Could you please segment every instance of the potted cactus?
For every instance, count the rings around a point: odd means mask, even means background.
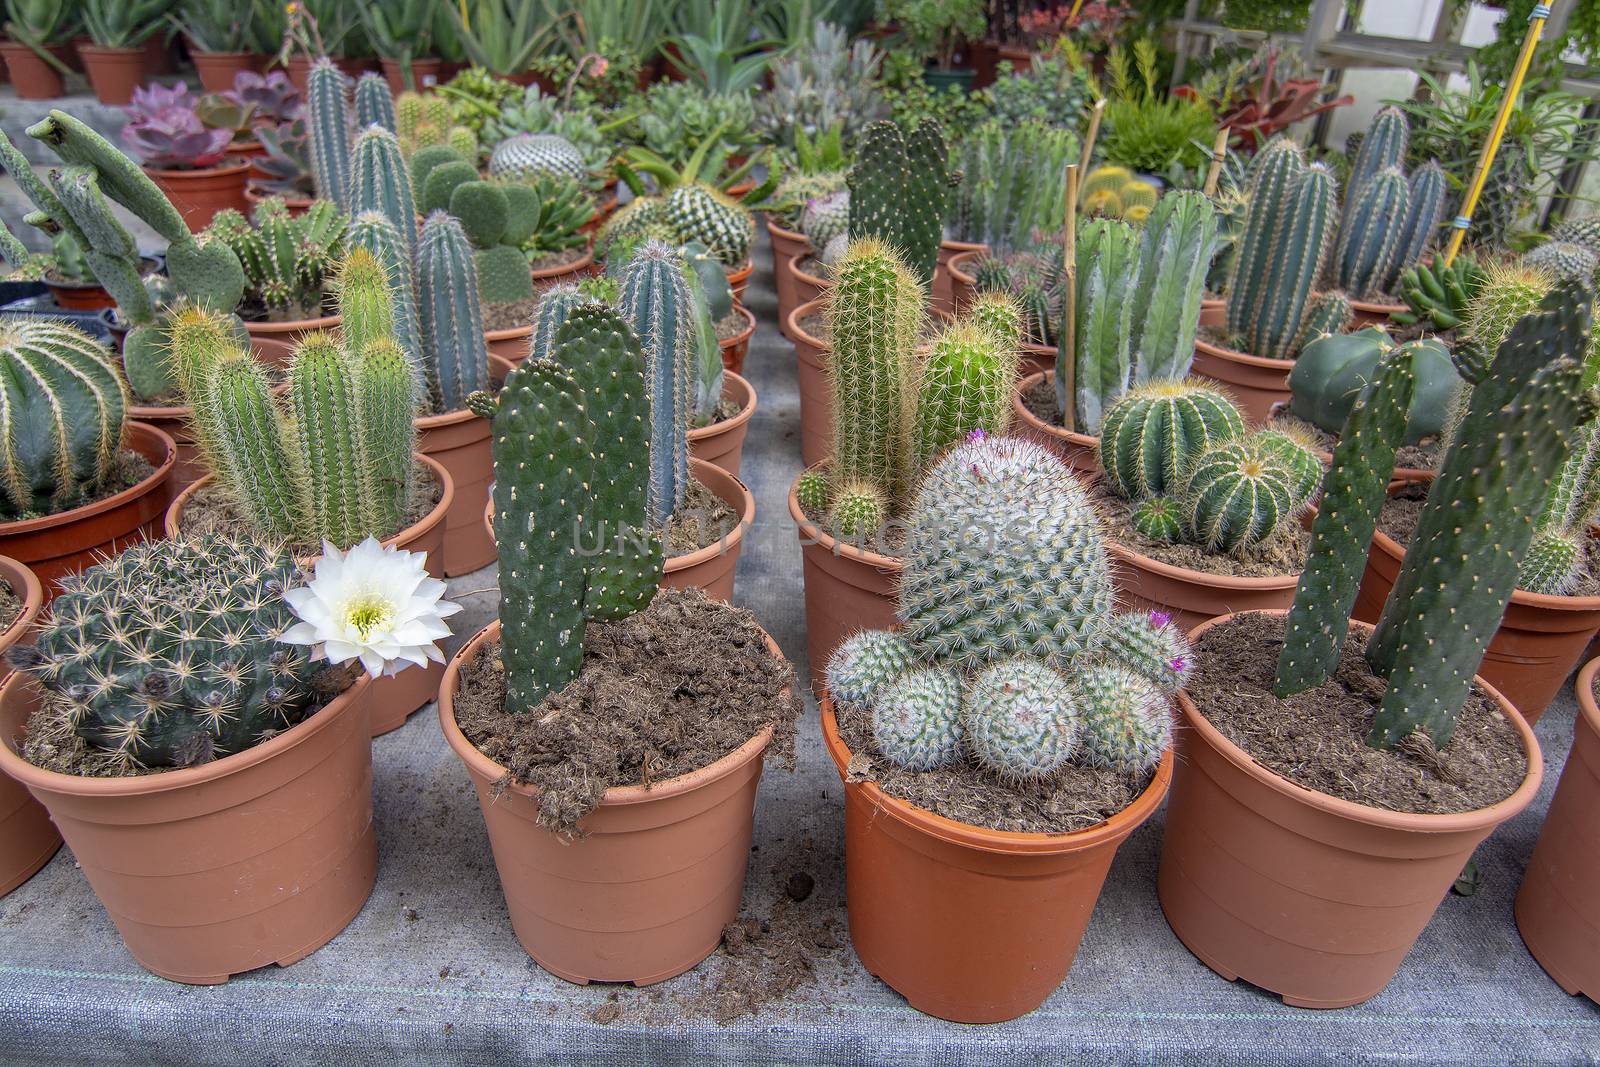
[[[1223,616],[1194,630],[1195,672],[1179,700],[1183,725],[1158,882],[1162,908],[1173,930],[1204,963],[1230,979],[1242,977],[1302,1007],[1336,1007],[1365,1001],[1386,985],[1481,840],[1533,800],[1543,771],[1539,747],[1523,716],[1475,670],[1513,591],[1546,493],[1596,409],[1577,362],[1590,316],[1569,287],[1520,320],[1481,373],[1431,491],[1392,594],[1372,629],[1348,619],[1410,408],[1413,352],[1398,350],[1387,358],[1352,409],[1326,478],[1304,575],[1289,613]],[[1300,724],[1289,739],[1281,724]]]
[[[249,219],[232,208],[217,212],[202,236],[230,247],[244,268],[246,285],[238,310],[260,358],[277,363],[287,362],[290,341],[313,331],[337,326],[337,318],[325,314],[331,273],[343,251],[347,217],[327,201],[316,201],[306,212],[292,216],[285,200],[270,196],[256,203]],[[271,324],[271,332],[251,328],[259,324]]]
[[[0,898],[24,883],[47,864],[60,847],[61,837],[45,808],[37,802],[21,783],[0,771]],[[44,595],[41,583],[28,567],[8,557],[0,557],[0,579],[4,580],[9,596],[0,606],[0,653],[33,638],[36,620],[44,604]],[[11,674],[9,661],[0,660],[0,683]]]
[[[429,574],[442,574],[442,544],[454,487],[446,468],[416,451],[414,372],[395,338],[388,278],[378,260],[360,247],[347,253],[338,270],[339,305],[343,321],[339,335],[313,332],[300,340],[288,367],[288,390],[277,396],[267,368],[252,358],[222,317],[197,308],[181,313],[171,325],[171,359],[184,400],[192,410],[198,444],[212,472],[183,491],[165,515],[168,536],[224,533],[283,542],[305,559],[371,538],[426,557]],[[380,733],[397,727],[435,694],[443,663],[396,678],[385,678],[372,687],[373,730]]]
[[[356,631],[345,612],[327,615],[327,572],[300,588],[295,558],[286,550],[218,536],[133,545],[72,580],[40,625],[37,644],[10,651],[18,670],[0,690],[0,771],[23,783],[47,808],[133,957],[153,973],[181,983],[214,984],[268,963],[290,964],[326,943],[353,918],[373,889],[377,860],[372,804],[367,676],[347,667],[316,663],[330,651],[331,624],[371,671],[386,671],[440,655],[432,639],[449,634],[440,620],[455,607],[438,603],[444,584],[426,579],[419,559],[384,554],[374,543],[342,560],[344,582],[363,585],[363,608],[382,620]]]
[[[660,379],[624,313],[598,302],[570,307],[547,347],[513,370],[496,400],[482,394],[478,405],[493,420],[496,479],[493,520],[500,544],[500,618],[468,642],[452,661],[439,696],[442,731],[476,787],[517,939],[543,968],[570,981],[659,981],[685,971],[710,954],[739,905],[763,755],[790,747],[795,715],[791,671],[750,616],[695,591],[662,589],[664,548],[653,512],[664,504],[672,465],[638,463],[664,428],[651,399],[674,384]],[[657,755],[656,730],[674,731],[673,757],[616,754],[593,766],[571,743],[574,728],[588,750],[609,751],[620,728]],[[648,257],[648,275],[657,285],[682,271],[670,253]],[[587,697],[596,684],[615,696],[596,703]],[[730,703],[724,694],[735,685],[746,698]],[[528,740],[505,745],[506,730]],[[625,308],[646,294],[623,295]]]
[[[250,162],[228,155],[234,130],[205,126],[196,110],[199,102],[182,83],[170,87],[152,83],[135,90],[128,110],[129,118],[120,135],[123,142],[162,192],[169,198],[191,231],[204,229],[216,212],[227,208],[245,209],[244,190]]]
[[[896,630],[865,630],[851,637],[829,658],[822,707],[824,739],[845,788],[847,897],[852,940],[865,967],[926,1013],[961,1022],[994,1022],[1022,1015],[1040,1004],[1066,976],[1117,846],[1159,807],[1172,771],[1170,698],[1184,680],[1189,652],[1181,634],[1166,617],[1113,612],[1112,566],[1089,495],[1066,465],[1037,443],[974,433],[930,470],[909,510]]]
[[[1114,218],[1085,218],[1077,225],[1075,335],[1070,346],[1051,320],[1065,317],[1060,299],[1051,300],[1051,290],[1061,291],[1066,280],[1038,277],[1039,259],[980,270],[986,291],[1000,288],[1003,280],[1025,293],[1034,336],[1054,334],[1060,350],[1071,349],[1070,358],[1057,358],[1053,370],[1053,399],[1043,373],[1022,380],[1013,407],[1026,433],[1057,452],[1074,468],[1091,472],[1097,465],[1098,436],[1108,412],[1124,394],[1146,384],[1175,381],[1186,376],[1193,358],[1205,277],[1215,242],[1215,211],[1203,193],[1183,190],[1160,199],[1141,230]],[[1052,252],[1036,253],[1047,270],[1060,268],[1063,249],[1053,246]]]

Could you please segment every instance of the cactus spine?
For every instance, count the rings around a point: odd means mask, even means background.
[[[352,154],[348,212],[352,215],[378,211],[396,228],[409,254],[415,250],[418,240],[415,203],[409,176],[398,141],[392,133],[380,127],[368,127],[356,140]]]
[[[459,223],[447,214],[435,213],[425,221],[417,252],[417,284],[424,380],[436,411],[460,410],[471,393],[489,387],[489,362],[480,309],[473,251]]]
[[[352,171],[351,154],[350,79],[324,56],[314,64],[307,77],[306,124],[312,173],[319,197],[332,202],[345,212],[350,212],[350,178]]]
[[[965,321],[950,325],[936,338],[916,373],[918,377],[911,438],[912,472],[924,472],[943,451],[975,429],[994,434],[1003,434],[1010,422],[1011,389],[1018,361],[1018,351],[999,342],[992,332],[975,322]]]
[[[856,158],[849,175],[850,203],[850,237],[852,242],[869,237],[881,239],[897,251],[924,286],[931,280],[952,193],[952,182],[948,167],[948,151],[937,121],[929,118],[908,134],[891,121],[878,121],[867,126],[857,143]]]
[[[1194,382],[1154,382],[1128,394],[1107,413],[1100,439],[1100,457],[1109,487],[1128,500],[1175,494],[1182,489],[1196,460],[1209,448],[1243,436],[1244,418],[1222,392]]]
[[[351,249],[364,249],[382,265],[389,283],[394,337],[411,370],[417,397],[429,397],[422,370],[423,354],[412,252],[405,247],[399,232],[386,216],[375,210],[358,214],[346,231],[346,244]]]
[[[651,426],[649,456],[650,475],[647,511],[652,522],[664,525],[684,502],[689,482],[687,436],[695,396],[697,336],[693,301],[681,258],[676,250],[660,242],[648,241],[637,253],[624,272],[619,310],[637,333],[645,355]]]

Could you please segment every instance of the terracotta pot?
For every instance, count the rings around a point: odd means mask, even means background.
[[[1544,970],[1566,991],[1600,1003],[1600,825],[1594,817],[1600,810],[1600,712],[1593,693],[1600,660],[1593,660],[1580,672],[1575,686],[1579,707],[1573,743],[1515,903],[1515,918],[1525,944]]]
[[[176,459],[169,481],[169,492],[175,495],[191,484],[209,473],[209,469],[194,439],[191,421],[191,409],[185,405],[161,406],[148,406],[135,403],[128,407],[127,416],[157,428],[172,439],[176,448]]]
[[[796,307],[812,301],[820,300],[831,286],[831,282],[824,276],[807,271],[801,264],[809,257],[803,255],[796,258],[793,265],[793,278],[795,290]]]
[[[253,180],[246,185],[245,198],[252,208],[268,198],[275,196],[283,200],[290,216],[304,215],[315,201],[314,197],[295,196],[284,196],[261,189]],[[252,175],[259,174],[252,162]]]
[[[745,321],[745,328],[738,334],[730,338],[718,340],[720,351],[725,371],[741,375],[748,352],[750,342],[756,327],[755,317],[749,310],[741,305],[735,305],[735,310]]]
[[[426,668],[414,667],[374,681],[363,699],[371,705],[370,720],[371,736],[377,736],[402,726],[411,714],[435,698],[444,668],[444,664],[429,664]],[[447,516],[453,502],[454,490],[448,470],[432,457],[418,453],[415,457],[430,470],[442,488],[440,498],[432,510],[417,523],[384,540],[383,544],[426,555],[426,569],[433,578],[444,577],[442,561]],[[209,473],[185,489],[172,503],[165,516],[166,536],[175,537],[181,533],[185,508],[196,493],[213,480]],[[300,561],[303,568],[313,567],[317,557],[303,557]]]
[[[491,358],[503,360],[513,366],[519,365],[527,359],[532,332],[532,325],[485,332],[485,339]]]
[[[1242,577],[1211,574],[1165,564],[1108,539],[1107,547],[1114,561],[1113,574],[1119,605],[1125,609],[1166,611],[1181,629],[1189,630],[1219,616],[1250,611],[1286,610],[1292,603],[1300,574],[1264,577]]]
[[[1258,426],[1264,422],[1274,404],[1289,401],[1292,397],[1287,378],[1295,361],[1264,358],[1219,347],[1197,338],[1195,358],[1191,369],[1194,374],[1220,384],[1237,404],[1247,423]]]
[[[589,221],[579,228],[579,232],[593,235],[615,211],[617,207],[617,197],[614,189],[606,189],[599,197],[596,204],[594,214]]]
[[[408,87],[405,83],[403,64],[399,59],[385,57],[381,58],[381,68],[392,94],[397,95],[410,88],[414,91],[423,91],[439,83],[442,64],[439,58],[427,57],[414,59],[410,62],[413,84]]]
[[[575,282],[595,274],[592,241],[582,258],[571,263],[551,267],[531,269],[535,291],[541,293],[552,286],[566,282]]]
[[[1534,799],[1542,774],[1542,758],[1533,732],[1511,704],[1479,679],[1520,735],[1530,765],[1526,779],[1510,798],[1482,810],[1452,815],[1408,814],[1365,806],[1305,789],[1260,766],[1210,724],[1184,691],[1177,695],[1182,727],[1158,879],[1158,896],[1170,927],[1203,963],[1230,981],[1241,977],[1298,1007],[1335,1008],[1367,1001],[1386,986],[1480,842]],[[1232,616],[1225,616],[1198,626],[1190,640]]]
[[[137,484],[98,501],[52,515],[0,524],[0,552],[29,566],[44,584],[46,603],[58,592],[58,579],[94,564],[100,556],[114,554],[128,544],[162,535],[161,520],[170,500],[170,479],[177,461],[177,445],[170,436],[153,426],[133,420],[128,421],[123,446],[141,454],[154,468],[152,474]]]
[[[1516,706],[1529,723],[1536,723],[1580,660],[1590,642],[1600,630],[1600,596],[1550,596],[1515,589],[1501,621],[1488,646],[1477,672]],[[1362,622],[1376,622],[1398,576],[1406,549],[1382,531],[1375,531],[1353,614]],[[1403,483],[1391,486],[1391,493],[1403,487]]]
[[[300,320],[246,322],[245,327],[251,341],[252,352],[258,361],[273,366],[288,366],[295,344],[308,333],[336,330],[342,321],[337,314],[310,319]]]
[[[976,294],[976,278],[973,270],[976,264],[988,251],[986,245],[980,247],[957,253],[949,258],[945,265],[949,281],[952,309],[956,315],[964,314]]]
[[[83,59],[88,79],[99,103],[119,106],[128,104],[132,99],[133,92],[144,80],[146,56],[144,48],[109,48],[90,45],[78,45],[78,52]]]
[[[148,970],[172,981],[211,985],[269,963],[290,965],[330,941],[359,913],[375,882],[377,854],[372,815],[371,748],[365,678],[305,721],[254,748],[199,766],[135,777],[97,778],[60,774],[37,767],[17,755],[18,740],[40,692],[30,680],[15,675],[0,688],[0,771],[21,781],[44,804],[132,955]]]
[[[177,73],[170,40],[165,33],[158,32],[147,38],[142,46],[145,70],[152,75],[169,75]]]
[[[848,637],[863,629],[893,629],[897,624],[895,611],[898,580],[904,564],[900,559],[838,541],[807,518],[797,499],[798,476],[788,495],[788,508],[797,528],[802,550],[802,571],[808,656],[812,688],[822,690],[825,668],[835,649]]]
[[[797,259],[809,253],[809,244],[803,233],[784,228],[773,222],[769,214],[766,219],[773,258],[773,276],[778,308],[778,319],[781,332],[788,336],[788,313],[801,302],[796,297],[794,267]]]
[[[1226,326],[1227,309],[1226,300],[1222,298],[1203,298],[1201,302],[1201,312],[1198,324],[1203,327],[1221,328]]]
[[[62,75],[53,67],[38,56],[27,46],[15,41],[0,41],[0,57],[4,58],[10,80],[20,100],[50,100],[62,97],[64,90]]]
[[[753,272],[753,261],[747,260],[743,266],[735,270],[726,270],[727,279],[734,302],[742,306],[743,298]]]
[[[755,499],[747,487],[734,475],[713,463],[691,456],[690,469],[692,477],[733,508],[740,521],[720,542],[685,555],[667,557],[661,587],[680,589],[700,588],[712,599],[731,602],[737,565],[747,531],[754,527]]]
[[[964,253],[988,253],[987,244],[948,240],[940,242],[936,264],[930,287],[930,308],[952,315],[956,310],[949,264],[953,258]]]
[[[0,898],[28,880],[52,858],[61,845],[61,838],[44,807],[38,803],[21,783],[0,771]],[[43,589],[39,581],[25,565],[0,555],[0,574],[22,606],[20,614],[0,636],[0,681],[13,673],[2,654],[13,645],[33,641],[35,621],[43,605]]]
[[[493,476],[490,421],[465,409],[443,414],[417,417],[417,452],[433,459],[448,471],[453,489],[452,501],[446,514],[441,552],[441,569],[446,578],[469,573],[494,562],[497,547],[481,521]],[[497,389],[513,366],[491,355],[491,379]]]
[[[1350,329],[1355,330],[1370,325],[1387,326],[1391,323],[1393,315],[1408,311],[1408,305],[1402,304],[1368,302],[1351,299],[1350,303],[1352,310],[1352,321]]]
[[[107,290],[96,283],[85,283],[56,281],[47,278],[43,281],[57,305],[64,310],[73,311],[97,311],[115,307],[116,303]]]
[[[739,405],[739,412],[731,418],[689,431],[687,435],[691,456],[715,465],[735,477],[739,475],[744,442],[757,402],[757,392],[750,382],[735,372],[725,370],[722,398]]]
[[[260,72],[264,56],[246,52],[205,52],[194,47],[191,40],[189,52],[203,91],[209,93],[232,91],[238,73],[245,71]]]
[[[904,996],[914,1009],[936,1017],[964,1023],[990,1023],[1013,1019],[1037,1008],[1066,978],[1119,845],[1157,810],[1172,778],[1173,756],[1167,751],[1150,785],[1133,803],[1104,822],[1078,832],[1059,834],[1000,832],[949,820],[884,793],[875,783],[850,781],[847,770],[852,754],[839,735],[833,705],[824,694],[821,703],[824,742],[845,786],[846,891],[851,939],[864,967]]]
[[[459,730],[452,707],[461,668],[500,633],[498,620],[478,633],[450,660],[440,693],[439,718],[446,741],[465,766],[477,793],[514,932],[527,953],[545,970],[570,982],[611,981],[647,985],[681,974],[705,959],[720,943],[723,926],[736,917],[742,896],[763,754],[772,737],[768,727],[733,752],[702,769],[650,785],[607,788],[598,807],[579,823],[583,836],[568,841],[537,825],[538,796],[531,788],[515,784],[502,788],[507,770],[478,751]]]
[[[810,334],[799,324],[808,316],[825,308],[824,299],[814,299],[795,308],[789,316],[789,335],[793,341],[797,359],[796,368],[799,390],[802,459],[807,467],[814,466],[827,458],[831,450],[830,438],[832,425],[831,398],[826,367],[829,348],[827,343]]]
[[[1032,413],[1023,402],[1023,395],[1044,379],[1043,373],[1033,373],[1022,379],[1013,394],[1012,405],[1014,423],[1018,434],[1045,446],[1057,455],[1074,470],[1086,474],[1092,474],[1100,469],[1098,437],[1078,433],[1043,421]]]
[[[247,213],[249,206],[244,195],[246,182],[250,167],[248,160],[230,157],[216,167],[194,170],[167,170],[145,167],[145,172],[171,201],[192,232],[198,232],[206,227],[217,212],[229,208]]]
[[[303,55],[296,54],[289,57],[285,65],[286,73],[292,83],[304,97],[308,90],[308,76],[314,60]],[[376,60],[368,57],[333,57],[334,65],[353,79],[359,78],[361,74],[379,69]]]

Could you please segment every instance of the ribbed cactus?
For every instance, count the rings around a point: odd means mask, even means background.
[[[824,516],[831,505],[833,494],[827,475],[823,470],[814,469],[804,472],[796,482],[796,492],[797,500],[806,516],[814,518]]]
[[[398,141],[392,133],[380,127],[367,127],[356,140],[352,153],[349,198],[349,211],[354,217],[366,212],[380,212],[396,229],[409,253],[414,253],[418,241],[417,212],[409,175]]]
[[[269,197],[257,204],[249,223],[234,209],[219,210],[205,232],[207,238],[227,244],[243,267],[246,280],[245,299],[269,320],[317,318],[321,315],[323,295],[327,280],[343,252],[348,219],[330,203],[317,200],[301,215],[291,215],[283,198]]]
[[[1140,501],[1130,518],[1131,525],[1143,536],[1156,543],[1173,543],[1182,539],[1184,528],[1183,512],[1180,503],[1171,497],[1157,496]]]
[[[357,402],[352,365],[330,334],[312,334],[301,340],[291,365],[289,400],[294,443],[304,458],[312,525],[337,546],[356,544],[369,532],[362,502],[364,473],[357,458]]]
[[[709,186],[691,183],[674,187],[668,194],[664,206],[664,217],[675,233],[678,243],[699,242],[728,269],[739,269],[749,261],[754,225],[750,212],[741,204]]]
[[[590,301],[575,285],[563,283],[547,289],[541,297],[534,316],[527,357],[531,359],[554,359],[554,339],[561,326],[574,308]]]
[[[1364,186],[1385,170],[1404,167],[1409,145],[1409,123],[1399,106],[1389,105],[1378,111],[1362,136],[1352,162],[1348,185],[1347,212],[1352,210]]]
[[[1405,223],[1410,207],[1410,186],[1402,170],[1397,167],[1389,167],[1377,172],[1361,185],[1352,187],[1352,200],[1345,214],[1334,258],[1334,272],[1339,286],[1358,298],[1375,298],[1388,292],[1404,265],[1400,263],[1401,245],[1406,236]]]
[[[1007,292],[980,292],[974,297],[966,316],[973,324],[987,331],[1002,348],[1014,352],[1019,351],[1024,338],[1024,312],[1020,303]]]
[[[1444,215],[1448,193],[1448,178],[1437,162],[1430,160],[1411,173],[1409,207],[1402,235],[1396,274],[1387,287],[1387,291],[1393,292],[1399,274],[1417,263],[1430,246]]]
[[[415,449],[415,396],[412,370],[392,336],[371,342],[352,360],[357,410],[363,424],[356,442],[357,456],[365,483],[362,494],[362,524],[369,530],[397,531],[403,527],[416,469],[412,453]]]
[[[695,364],[694,393],[691,406],[691,422],[696,426],[709,425],[715,418],[722,394],[726,372],[717,335],[716,322],[701,272],[691,260],[686,249],[680,255],[684,277],[690,291],[695,327]],[[718,268],[716,276],[726,290],[725,276]],[[715,266],[715,262],[707,258],[703,261]]]
[[[1182,501],[1188,535],[1199,546],[1211,552],[1236,552],[1265,541],[1297,518],[1302,501],[1297,499],[1295,474],[1279,457],[1276,450],[1256,436],[1218,445],[1198,457],[1185,485]]]
[[[73,326],[45,319],[13,318],[0,323],[0,480],[4,495],[0,512],[7,521],[52,514],[85,504],[107,484],[123,440],[128,389],[103,346]]]
[[[832,503],[827,517],[835,533],[845,540],[863,544],[866,539],[878,536],[883,531],[889,512],[885,497],[877,487],[866,483],[845,483],[832,496]]]
[[[425,221],[417,249],[417,288],[423,376],[435,410],[442,412],[460,410],[471,393],[489,387],[489,362],[479,301],[475,259],[461,224],[445,213],[434,213]]]
[[[1585,546],[1579,535],[1557,528],[1541,530],[1535,535],[1519,567],[1517,582],[1517,588],[1544,595],[1571,595],[1583,572],[1585,560]]]
[[[370,126],[377,125],[392,135],[399,132],[394,99],[383,75],[369,72],[361,76],[355,84],[354,93],[355,124],[358,129],[365,130]]]
[[[121,766],[132,768],[192,766],[244,750],[298,723],[312,707],[311,667],[306,650],[277,640],[296,621],[282,593],[296,578],[294,556],[278,548],[211,537],[198,540],[161,540],[136,544],[66,581],[23,664],[40,685],[71,707],[74,732],[94,749],[114,755]]]
[[[305,117],[312,174],[319,197],[332,202],[343,211],[350,211],[351,135],[350,79],[325,57],[316,61],[308,75]]]
[[[1192,362],[1207,269],[1217,234],[1216,210],[1203,194],[1187,190],[1170,193],[1153,206],[1141,234],[1139,273],[1133,296],[1131,349],[1134,363],[1133,383],[1182,378]]]
[[[890,684],[871,707],[871,725],[874,741],[882,754],[897,766],[916,771],[934,770],[955,760],[960,754],[964,732],[960,681],[952,672],[938,667],[930,667],[909,672]]]
[[[1110,661],[1121,665],[1155,684],[1164,694],[1171,695],[1185,684],[1192,672],[1194,655],[1186,637],[1168,614],[1160,611],[1136,611],[1116,615],[1100,630],[1099,643],[1103,655]]]
[[[799,227],[814,250],[822,250],[835,236],[849,233],[850,205],[850,195],[848,190],[841,189],[808,200],[800,214]]]
[[[916,372],[915,401],[910,445],[913,475],[926,470],[947,448],[965,438],[972,429],[1000,435],[1009,427],[1011,396],[1018,360],[1017,349],[1002,345],[991,331],[972,321],[960,321],[946,328],[934,341]]]
[[[827,310],[832,337],[830,384],[834,425],[832,468],[836,485],[862,481],[876,487],[890,500],[898,501],[908,489],[904,475],[909,447],[905,415],[912,381],[914,351],[923,318],[924,290],[901,256],[884,242],[869,239],[854,241],[837,268]]]
[[[1130,393],[1108,411],[1100,436],[1100,457],[1108,487],[1124,498],[1132,499],[1173,494],[1182,489],[1197,458],[1210,447],[1239,438],[1244,434],[1243,417],[1223,393],[1192,381],[1152,383]]]
[[[1083,762],[1129,774],[1148,773],[1158,765],[1172,738],[1172,714],[1166,698],[1153,682],[1123,667],[1113,665],[1087,666],[1072,680],[1079,702],[1080,739]]]
[[[1078,747],[1079,711],[1077,698],[1067,678],[1054,668],[1035,660],[1020,658],[998,662],[980,670],[968,685],[966,727],[973,753],[979,765],[1004,781],[1029,782],[1047,778],[1060,770],[1075,754]]]
[[[695,395],[696,365],[696,336],[693,301],[678,251],[658,241],[644,244],[624,271],[619,311],[638,336],[645,356],[647,393],[650,403],[649,491],[647,511],[653,523],[663,524],[683,505],[689,481],[687,437]]]
[[[1549,241],[1535,247],[1521,257],[1521,261],[1524,265],[1545,271],[1555,280],[1574,279],[1585,285],[1592,285],[1596,276],[1597,267],[1600,267],[1600,255],[1588,248],[1571,242]]]
[[[1311,500],[1316,494],[1324,473],[1323,465],[1316,452],[1315,444],[1310,435],[1297,429],[1264,429],[1255,433],[1249,440],[1281,463],[1290,476],[1290,484],[1296,508]]]
[[[1088,495],[1065,465],[1051,453],[1026,441],[978,436],[950,451],[924,479],[908,517],[909,530],[898,610],[908,639],[922,654],[969,668],[1020,653],[1061,665],[1091,646],[1099,622],[1111,609],[1110,565]]]
[[[1281,137],[1269,143],[1256,158],[1249,210],[1228,290],[1227,328],[1248,353],[1267,358],[1293,358],[1313,288],[1321,272],[1334,234],[1338,198],[1335,177],[1322,164],[1306,164],[1300,147]]]
[[[952,194],[952,176],[948,168],[948,150],[936,119],[926,118],[909,134],[889,120],[869,124],[857,140],[856,157],[849,176],[851,241],[875,237],[897,250],[924,286],[931,280]]]
[[[864,630],[852,635],[837,648],[827,664],[825,676],[829,695],[836,701],[863,706],[871,706],[883,692],[899,678],[917,665],[916,654],[907,641],[898,633],[876,630]]]
[[[1056,370],[1057,401],[1068,428],[1090,434],[1097,434],[1108,410],[1129,388],[1132,375],[1131,333],[1139,260],[1139,232],[1126,222],[1107,218],[1087,218],[1080,223],[1077,238],[1078,253],[1076,333],[1074,351],[1066,352],[1067,338],[1061,338]]]
[[[1299,353],[1289,377],[1292,414],[1330,433],[1339,434],[1357,396],[1374,375],[1381,360],[1399,347],[1381,327],[1366,327],[1352,333],[1332,335],[1311,342]],[[1404,347],[1415,353],[1413,368],[1417,378],[1405,443],[1413,443],[1442,432],[1450,400],[1459,379],[1450,358],[1449,350],[1435,338],[1410,341]]]
[[[394,337],[412,370],[418,398],[429,396],[422,371],[423,355],[416,283],[412,251],[407,249],[399,232],[385,216],[375,210],[358,214],[346,230],[346,246],[352,250],[359,248],[369,252],[383,267],[389,282]]]

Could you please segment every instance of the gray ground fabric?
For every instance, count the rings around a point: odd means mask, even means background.
[[[793,870],[813,874],[817,890],[797,908],[838,925],[840,949],[817,965],[817,981],[752,1016],[721,1027],[694,1005],[725,960],[716,955],[689,974],[651,988],[569,985],[539,970],[513,938],[478,808],[464,771],[443,742],[432,706],[374,745],[376,805],[381,854],[377,887],[359,917],[332,943],[289,969],[263,968],[216,988],[185,988],[148,975],[130,958],[66,849],[36,878],[0,902],[0,1064],[433,1065],[488,1067],[529,1064],[988,1064],[1465,1064],[1600,1063],[1600,1008],[1562,993],[1527,953],[1512,922],[1512,901],[1571,738],[1575,704],[1568,688],[1539,726],[1546,757],[1546,787],[1532,807],[1496,834],[1479,853],[1483,887],[1474,898],[1449,897],[1388,990],[1365,1005],[1328,1013],[1294,1009],[1248,984],[1229,984],[1197,962],[1168,930],[1154,892],[1163,818],[1152,819],[1121,848],[1071,974],[1041,1009],[1013,1023],[963,1027],[923,1017],[859,966],[844,934],[842,807],[839,779],[823,751],[813,703],[803,724],[798,771],[770,770],[762,780],[745,910],[763,919]],[[760,321],[746,368],[761,395],[744,454],[744,476],[758,498],[757,525],[741,559],[736,592],[806,675],[800,553],[784,496],[800,465],[793,352],[778,332],[765,240],[747,302]],[[472,609],[457,619],[463,638],[493,615],[493,592],[466,597]],[[493,569],[453,581],[457,593],[493,586]]]

